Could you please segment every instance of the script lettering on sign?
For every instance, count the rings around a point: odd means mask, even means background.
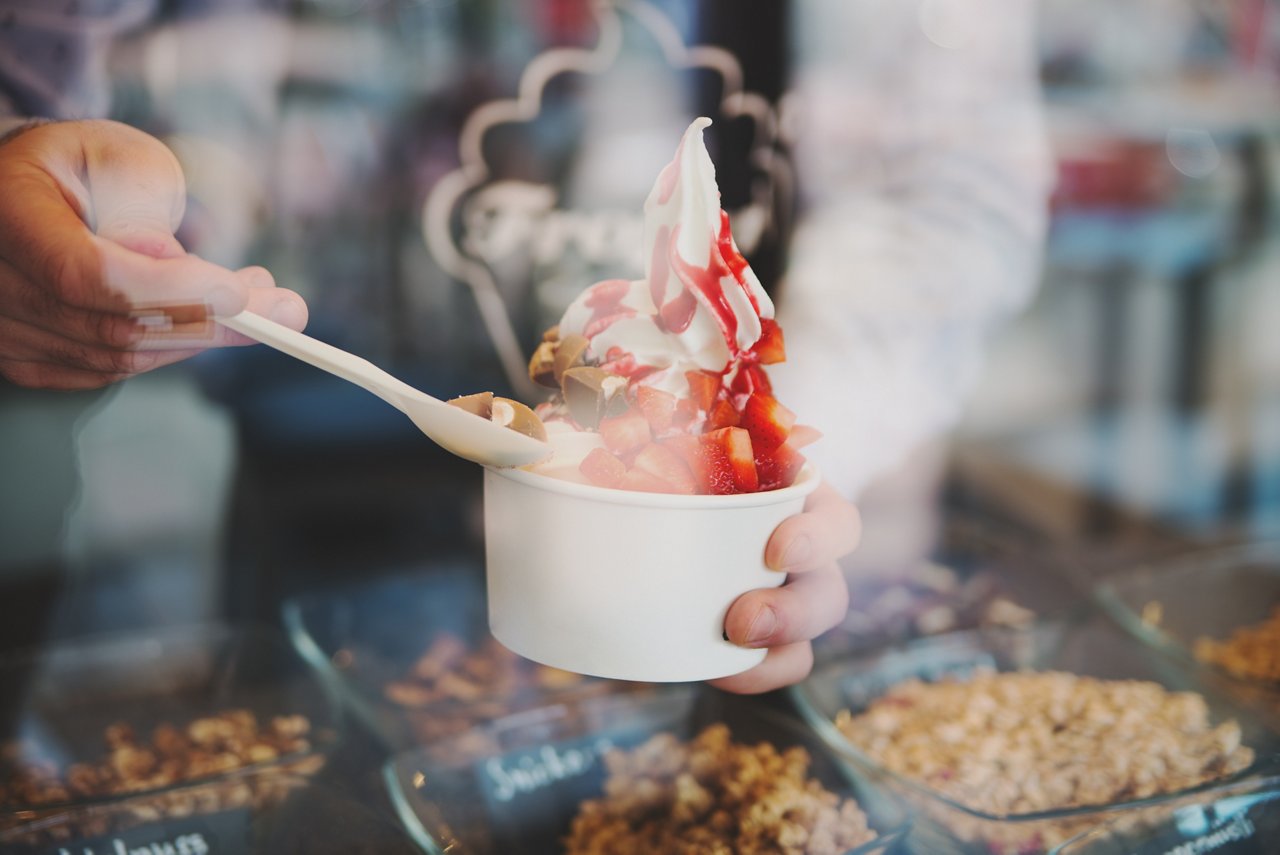
[[[515,757],[491,758],[483,764],[483,771],[492,796],[497,802],[509,802],[518,795],[531,793],[557,782],[580,776],[593,767],[601,756],[614,746],[608,738],[601,738],[584,745],[565,747],[543,746],[535,751]]]

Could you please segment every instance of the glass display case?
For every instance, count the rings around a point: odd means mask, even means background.
[[[1273,843],[1280,831],[1280,778],[1264,778],[1225,785],[1146,809],[1137,815],[1115,817],[1069,841],[1055,851],[1055,855],[1162,855],[1169,852],[1216,852],[1225,855],[1263,855],[1273,849]]]
[[[402,750],[427,742],[443,742],[459,752],[484,754],[485,743],[474,744],[475,726],[541,704],[623,691],[644,691],[646,686],[590,678],[534,663],[510,652],[488,633],[483,570],[475,563],[461,562],[449,565],[434,565],[372,582],[296,598],[285,604],[284,620],[292,640],[323,681],[333,687],[356,717],[390,750]]]
[[[1280,716],[1280,542],[1270,541],[1196,550],[1168,559],[1141,563],[1110,576],[1095,589],[1100,605],[1137,639],[1186,666],[1206,673],[1227,690]]]
[[[854,791],[822,742],[795,717],[762,705],[691,686],[673,686],[647,693],[597,698],[579,703],[551,704],[484,724],[473,739],[492,746],[484,758],[460,759],[447,739],[395,756],[386,769],[386,781],[400,813],[416,838],[432,853],[541,853],[563,851],[576,820],[594,811],[583,803],[603,797],[627,801],[632,817],[618,816],[600,845],[624,845],[617,836],[630,826],[638,841],[653,840],[653,825],[690,828],[709,823],[714,812],[725,811],[722,828],[729,846],[750,840],[751,825],[782,821],[785,807],[799,817],[820,811],[824,799],[852,799]],[[734,792],[760,786],[746,778],[754,764],[768,761],[730,757],[735,745],[770,746],[778,752],[805,751],[802,775],[833,795],[763,793],[757,801],[728,801]],[[873,811],[863,806],[875,837],[843,850],[841,855],[869,855],[891,851],[905,832],[906,813],[899,805],[886,804]],[[711,725],[726,725],[730,742],[704,746],[682,766],[677,745],[691,741]],[[634,776],[606,783],[606,776],[629,765],[616,755],[634,751]],[[815,834],[820,825],[797,819],[792,834]],[[704,804],[680,789],[700,786]],[[594,851],[580,834],[574,852]],[[765,765],[766,775],[782,777],[782,769]],[[730,771],[713,781],[717,763]],[[665,734],[671,741],[653,741]]]
[[[343,736],[342,714],[336,700],[314,676],[280,632],[261,627],[213,624],[66,642],[0,662],[0,681],[6,688],[0,708],[0,741],[5,746],[0,768],[0,838],[8,846],[46,852],[51,845],[121,833],[138,840],[153,834],[239,834],[248,818],[276,808],[323,767]]]
[[[1021,629],[998,628],[940,636],[821,667],[791,691],[803,715],[849,765],[864,803],[879,800],[910,803],[918,819],[913,835],[921,852],[1012,853],[1048,851],[1087,831],[1130,816],[1143,820],[1151,809],[1183,804],[1182,798],[1227,783],[1257,783],[1280,771],[1280,733],[1250,710],[1132,642],[1106,621],[1083,615],[1075,619],[1040,623]],[[1125,755],[1125,745],[1113,746],[1110,755],[1093,759],[1086,786],[1072,769],[1073,758],[1107,733],[1137,727],[1133,734],[1154,728],[1159,703],[1176,706],[1167,740],[1187,739],[1186,752],[1211,749],[1192,749],[1191,735],[1215,727],[1210,742],[1224,753],[1192,776],[1167,779],[1194,783],[1161,784],[1175,769],[1140,753]],[[926,702],[916,690],[921,685],[961,685],[982,675],[1023,676],[1044,671],[1047,679],[1025,689],[989,682],[949,716],[950,726],[935,718],[931,737],[950,760],[936,768],[911,762],[911,752],[923,750],[917,724],[905,714]],[[1117,691],[1116,706],[1158,698],[1128,722],[1103,695]],[[855,742],[850,739],[851,721],[862,721]],[[1070,728],[1084,727],[1089,734],[1078,740]],[[1149,773],[1139,767],[1155,761]],[[1105,682],[1077,681],[1080,676]]]

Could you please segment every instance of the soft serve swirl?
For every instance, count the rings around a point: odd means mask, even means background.
[[[689,392],[685,372],[698,369],[724,375],[728,382],[761,334],[761,318],[773,318],[773,304],[733,241],[726,213],[721,208],[714,167],[703,140],[703,131],[712,121],[699,117],[686,129],[674,159],[661,172],[645,203],[645,277],[634,281],[610,280],[591,286],[568,307],[560,323],[560,334],[579,333],[590,341],[589,356],[635,383],[650,385],[683,397]]]

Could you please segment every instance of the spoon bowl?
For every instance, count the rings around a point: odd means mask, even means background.
[[[486,466],[508,468],[527,465],[547,458],[552,451],[546,443],[484,419],[416,389],[359,357],[250,312],[243,312],[217,321],[224,326],[364,388],[403,412],[426,435],[443,448],[460,457]]]

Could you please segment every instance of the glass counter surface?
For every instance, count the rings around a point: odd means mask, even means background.
[[[24,757],[12,740],[35,746],[26,785],[44,781],[40,805],[15,805],[19,790],[12,779],[0,783],[8,808],[0,828],[0,853],[102,855],[122,851],[357,853],[443,851],[452,816],[431,793],[461,794],[492,761],[517,756],[525,744],[509,740],[534,720],[602,721],[615,731],[633,717],[649,730],[691,737],[690,718],[681,714],[699,687],[627,685],[549,673],[496,647],[485,628],[482,565],[466,560],[425,564],[295,597],[282,609],[282,629],[208,624],[114,638],[71,641],[5,660],[10,688],[4,706],[4,768],[11,773]],[[858,589],[875,592],[885,621],[852,625],[818,644],[819,672],[828,673],[927,636],[932,649],[962,651],[965,631],[988,629],[1017,634],[1034,618],[1099,620],[1111,629],[1124,657],[1173,686],[1213,693],[1223,689],[1155,643],[1118,630],[1089,586],[1074,582],[1068,564],[1009,532],[960,519],[922,572]],[[1062,852],[1181,851],[1178,846],[1214,845],[1222,853],[1269,851],[1277,831],[1277,717],[1270,717],[1257,764],[1248,773],[1144,812],[1139,823],[1103,810],[1060,848]],[[162,782],[160,771],[175,750],[163,747],[172,725],[191,752],[202,747],[191,728],[221,727],[219,715],[247,724],[239,709],[252,712],[251,744],[298,714],[308,719],[307,747],[235,765]],[[872,852],[977,851],[937,837],[940,824],[912,813],[908,799],[887,804],[871,775],[831,751],[818,762],[831,789],[859,799],[881,835]],[[716,703],[700,705],[698,723],[746,723],[743,739],[790,731],[789,740],[819,754],[829,746],[793,691],[753,699],[712,692]],[[126,779],[123,747],[150,754],[154,787]],[[564,830],[540,828],[541,843],[521,851],[556,853]],[[511,840],[523,815],[502,815],[500,832]],[[573,729],[571,735],[546,731],[554,746],[592,736]],[[134,729],[125,743],[111,725],[123,719]],[[993,610],[974,606],[979,597],[1004,603]],[[584,786],[599,793],[599,771]],[[556,804],[566,823],[573,805]],[[572,712],[616,709],[617,715]],[[578,785],[574,799],[593,797]],[[901,600],[903,613],[885,611]],[[1188,573],[1184,560],[1169,567]]]

